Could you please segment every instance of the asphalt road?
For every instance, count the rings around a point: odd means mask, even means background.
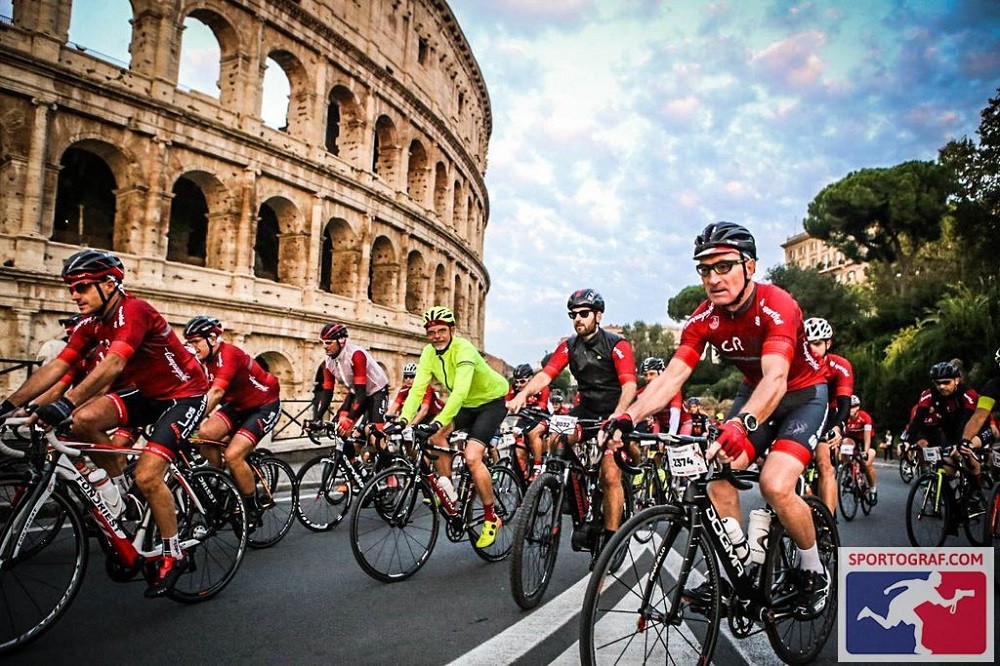
[[[452,544],[441,534],[428,564],[409,581],[384,585],[364,575],[352,556],[346,523],[329,533],[314,534],[296,524],[286,538],[272,549],[249,552],[233,582],[216,599],[187,607],[167,600],[143,600],[144,583],[113,584],[103,572],[103,555],[92,540],[90,567],[79,596],[59,623],[35,642],[2,659],[5,664],[140,662],[147,666],[171,663],[432,664],[577,663],[578,614],[586,584],[588,556],[571,551],[566,537],[544,605],[530,613],[521,611],[510,596],[507,561],[490,565],[478,558],[467,543]],[[907,489],[893,466],[880,466],[880,502],[871,515],[839,524],[843,545],[906,546],[904,510]],[[724,648],[727,662],[771,664],[777,661],[763,638],[763,645],[740,645],[741,653]],[[833,635],[817,663],[836,664],[836,639]],[[967,545],[964,536],[950,538],[946,545]]]

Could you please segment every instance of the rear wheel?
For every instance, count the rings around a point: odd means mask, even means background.
[[[849,522],[855,518],[858,508],[858,497],[855,479],[851,472],[850,464],[841,465],[837,473],[837,479],[838,501],[841,513],[845,520]]]
[[[983,546],[994,548],[995,587],[1000,590],[1000,482],[993,486],[987,500],[985,517],[983,523]]]
[[[513,542],[515,516],[521,504],[523,496],[522,488],[514,472],[505,466],[494,466],[490,471],[493,489],[495,514],[501,522],[494,543],[484,548],[478,548],[474,545],[479,538],[484,520],[482,501],[476,492],[470,502],[466,517],[467,531],[475,552],[483,559],[490,562],[502,561],[510,554]]]
[[[899,465],[899,470],[900,476],[903,482],[909,484],[913,479],[916,467],[913,450],[908,448],[903,453],[900,458]]]
[[[262,511],[256,527],[249,535],[248,543],[250,547],[258,549],[272,546],[279,542],[289,531],[295,519],[298,496],[298,482],[291,466],[277,457],[267,457],[259,461],[257,465],[260,475],[255,474],[257,499]]]
[[[945,542],[952,517],[950,503],[947,498],[948,488],[947,484],[937,472],[929,472],[919,476],[916,483],[910,490],[906,504],[906,526],[908,539],[911,545],[917,547],[939,547]]]
[[[352,484],[342,466],[338,464],[337,457],[331,454],[318,456],[308,461],[298,472],[298,499],[296,510],[298,520],[309,530],[319,532],[331,530],[341,522],[350,508],[354,493]]]
[[[530,486],[514,522],[512,558],[509,571],[512,595],[519,606],[524,609],[534,608],[540,602],[550,580],[558,554],[562,520],[559,497],[561,482],[554,474],[543,473]]]

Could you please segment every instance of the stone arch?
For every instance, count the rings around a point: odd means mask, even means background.
[[[302,285],[305,263],[305,235],[301,230],[301,215],[295,204],[281,196],[272,196],[264,201],[258,210],[254,249],[254,273],[256,277],[291,284]]]
[[[397,148],[396,143],[396,130],[395,125],[387,115],[381,115],[376,119],[373,143],[372,168],[374,175],[391,186],[395,181]]]
[[[451,223],[452,228],[457,231],[462,229],[464,220],[463,209],[464,196],[463,189],[461,182],[456,179],[453,186],[453,205]]]
[[[328,152],[346,159],[356,155],[358,147],[362,142],[361,135],[364,120],[360,105],[354,93],[346,87],[338,84],[331,89],[328,98],[325,138],[325,145]]]
[[[405,307],[408,312],[419,315],[425,308],[424,303],[426,287],[425,264],[423,257],[418,250],[412,250],[407,257],[406,290],[405,297]]]
[[[242,41],[236,29],[224,16],[209,8],[195,8],[184,17],[183,22],[186,32],[189,27],[189,21],[196,21],[207,27],[213,35],[218,47],[218,78],[215,83],[216,91],[205,90],[200,87],[196,89],[219,99],[221,105],[229,107],[236,105],[240,97],[239,92],[243,69],[241,53],[242,49]],[[187,54],[182,32],[178,83],[187,79],[186,69],[204,67],[204,62],[190,60]],[[200,72],[196,74],[192,71],[192,78],[203,76]]]
[[[284,388],[290,388],[296,383],[294,368],[290,361],[281,353],[276,351],[266,351],[256,356],[255,360],[279,380],[279,384]]]
[[[108,143],[94,139],[86,139],[73,143],[64,150],[59,159],[60,168],[57,180],[53,223],[51,238],[57,242],[111,249],[115,249],[115,230],[119,225],[121,214],[118,204],[118,196],[123,184],[122,174],[128,169],[128,162],[118,149]]]
[[[434,305],[446,306],[449,301],[448,296],[447,274],[444,265],[439,263],[435,269],[434,282]]]
[[[441,220],[445,219],[447,209],[448,181],[447,169],[445,165],[442,161],[438,161],[435,166],[434,195],[434,209]]]
[[[369,273],[368,298],[375,304],[390,307],[395,306],[397,277],[399,272],[395,249],[388,237],[383,235],[376,238],[372,246]]]
[[[331,218],[325,227],[322,240],[320,275],[320,290],[352,298],[356,292],[358,280],[357,268],[360,262],[361,254],[356,234],[345,219]]]
[[[100,11],[102,20],[96,23],[89,19],[94,17],[84,10],[86,6],[76,7],[70,6],[70,17],[68,29],[68,40],[84,51],[95,57],[126,69],[130,67],[131,56],[130,49],[132,26],[135,15],[131,0],[102,0]]]
[[[473,280],[470,275],[470,279],[467,288],[466,307],[467,317],[466,330],[470,332],[474,331],[476,318],[475,316],[476,308],[476,303],[474,295],[475,286]]]
[[[407,178],[407,193],[413,201],[425,206],[428,183],[428,157],[425,149],[419,140],[415,139],[410,142],[408,153]]]
[[[475,222],[474,201],[471,195],[466,200],[466,205],[465,209],[466,213],[466,226],[460,230],[466,237],[470,245],[473,243],[475,226]]]
[[[208,200],[198,180],[212,180],[212,175],[192,172],[178,177],[173,184],[167,235],[167,260],[202,266],[206,265],[209,216]]]
[[[279,48],[274,48],[268,53],[264,62],[264,70],[267,70],[267,61],[272,61],[278,65],[287,79],[288,87],[288,101],[284,116],[284,125],[277,126],[278,131],[284,131],[293,136],[302,136],[308,128],[310,87],[308,74],[300,59],[289,51]],[[262,105],[268,103],[267,98],[269,91],[262,81]]]
[[[462,275],[457,272],[454,277],[453,302],[453,309],[458,327],[467,328],[466,294],[463,287]]]

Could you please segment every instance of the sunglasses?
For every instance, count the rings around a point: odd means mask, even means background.
[[[945,379],[943,380],[936,380],[934,383],[939,386],[947,386],[956,381],[955,379]]]
[[[695,268],[698,274],[703,277],[709,276],[713,272],[719,275],[723,275],[729,273],[734,266],[744,264],[748,261],[745,259],[740,260],[725,260],[717,262],[713,264],[698,264]]]
[[[69,294],[82,294],[87,292],[92,287],[97,283],[95,282],[79,282],[68,286]]]
[[[588,309],[589,310],[582,310],[570,311],[566,314],[570,319],[574,320],[578,318],[583,319],[587,319],[591,315],[593,311]]]

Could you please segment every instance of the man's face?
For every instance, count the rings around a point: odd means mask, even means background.
[[[661,373],[655,370],[646,370],[643,375],[647,383],[651,381]]]
[[[114,282],[106,280],[102,282],[78,282],[69,286],[70,297],[77,306],[81,314],[87,315],[99,312],[103,304],[101,294],[103,293],[105,299],[109,299],[116,288]]]
[[[942,379],[934,382],[936,390],[942,395],[947,396],[952,394],[956,391],[958,384],[958,379]]]
[[[858,405],[854,405],[850,407],[850,417],[855,418],[858,414],[860,410],[860,406]]]
[[[194,337],[186,339],[187,345],[193,349],[193,353],[200,362],[205,362],[208,358],[211,352],[209,342],[206,337]]]
[[[338,356],[343,347],[343,339],[333,339],[335,340],[321,341],[324,346],[326,355],[332,358],[334,358]]]
[[[426,335],[429,342],[437,351],[441,351],[447,348],[452,339],[453,332],[452,327],[446,324],[434,324],[426,328]]]
[[[574,329],[577,334],[586,337],[596,332],[602,313],[597,312],[589,308],[574,308],[569,310],[569,315],[572,320]]]
[[[402,379],[402,387],[408,388],[412,386],[414,379],[414,375],[404,375]]]
[[[701,409],[700,404],[698,403],[690,403],[689,406],[689,410],[693,413],[698,414],[696,413],[700,413]]]
[[[698,263],[700,277],[708,299],[714,304],[720,306],[737,305],[734,301],[744,288],[747,280],[752,279],[755,263],[752,259],[746,259],[747,277],[745,281],[743,268],[741,264],[743,260],[739,252],[733,251],[714,255],[705,258]],[[700,275],[700,272],[707,272],[707,275]],[[745,290],[743,296],[748,295]]]
[[[808,343],[812,353],[819,358],[823,358],[826,356],[831,345],[831,340],[815,340]]]

